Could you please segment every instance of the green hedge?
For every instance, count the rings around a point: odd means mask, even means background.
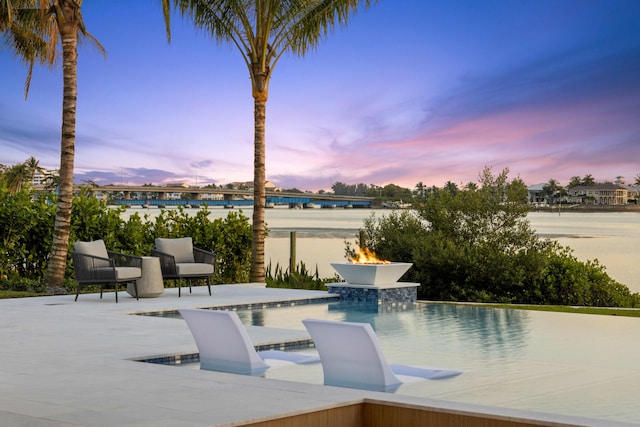
[[[125,222],[121,215],[125,208],[110,207],[96,199],[87,191],[83,191],[74,199],[72,212],[69,250],[77,240],[87,241],[103,239],[108,249],[141,256],[149,255],[156,237],[192,237],[195,246],[218,253],[218,263],[214,283],[239,283],[248,281],[251,250],[251,225],[248,218],[241,212],[230,212],[225,219],[209,219],[210,212],[206,208],[199,210],[195,216],[190,216],[181,208],[161,211],[155,218],[135,213]],[[56,197],[50,194],[38,195],[28,189],[12,194],[0,182],[0,288],[11,290],[37,290],[44,277],[52,240]],[[65,276],[70,288],[74,287],[72,263],[69,256]]]

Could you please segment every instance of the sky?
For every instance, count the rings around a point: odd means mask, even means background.
[[[285,189],[330,190],[334,182],[383,186],[391,183],[413,189],[418,182],[441,187],[448,181],[461,185],[476,181],[483,168],[488,166],[497,173],[508,167],[510,178],[521,178],[528,186],[555,179],[565,186],[573,176],[591,175],[598,181],[614,181],[618,175],[633,183],[640,169],[640,0],[454,0],[450,1],[383,0],[353,16],[346,28],[338,28],[305,57],[284,56],[273,70],[266,116],[266,178]],[[195,186],[253,180],[253,101],[248,71],[235,46],[218,43],[176,14],[172,19],[172,41],[168,44],[159,0],[86,0],[82,6],[86,29],[106,47],[106,59],[87,42],[79,47],[75,182],[91,180],[100,185],[186,182]],[[27,101],[23,91],[27,67],[0,45],[0,164],[14,165],[34,156],[44,168],[59,168],[62,82],[61,63],[53,69],[36,68]]]

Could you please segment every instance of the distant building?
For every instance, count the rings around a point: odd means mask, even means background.
[[[544,189],[545,183],[539,183],[541,184],[536,184],[528,187],[528,201],[529,203],[538,205],[547,203],[544,193]]]
[[[629,198],[629,189],[625,186],[609,183],[599,184],[591,186],[578,186],[572,187],[567,190],[568,194],[567,199],[570,203],[574,203],[600,205],[624,205],[628,204]]]
[[[247,181],[245,182],[231,182],[231,189],[246,190],[253,190],[253,181]],[[270,181],[265,181],[265,190],[269,191],[280,192],[282,191],[282,188],[277,186]]]
[[[31,181],[32,186],[45,186],[50,183],[48,181],[51,177],[55,177],[59,176],[59,170],[50,170],[42,168],[40,170],[36,170],[33,176],[32,183]]]

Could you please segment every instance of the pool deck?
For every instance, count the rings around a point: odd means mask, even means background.
[[[186,322],[147,316],[135,316],[130,313],[283,301],[303,300],[330,296],[326,292],[283,289],[267,289],[260,285],[244,284],[212,286],[213,296],[209,296],[206,287],[194,287],[192,295],[185,291],[179,299],[176,289],[168,289],[158,298],[136,300],[121,290],[117,305],[113,293],[106,293],[101,301],[98,294],[82,294],[76,303],[72,295],[0,300],[0,426],[45,426],[49,427],[76,426],[125,426],[130,427],[159,426],[233,426],[272,419],[289,414],[300,414],[370,399],[443,408],[453,411],[476,411],[499,416],[537,419],[548,425],[627,426],[631,424],[566,417],[397,395],[189,369],[132,361],[141,358],[198,352]],[[307,332],[247,326],[254,345],[308,337]]]

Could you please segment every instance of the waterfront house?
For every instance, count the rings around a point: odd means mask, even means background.
[[[545,183],[540,183],[527,187],[528,193],[528,202],[532,204],[538,205],[543,205],[547,203],[546,197],[544,191]]]
[[[627,187],[611,183],[605,183],[591,186],[579,186],[571,187],[567,190],[568,194],[567,199],[569,203],[573,203],[599,205],[627,205],[629,198],[629,192]]]

